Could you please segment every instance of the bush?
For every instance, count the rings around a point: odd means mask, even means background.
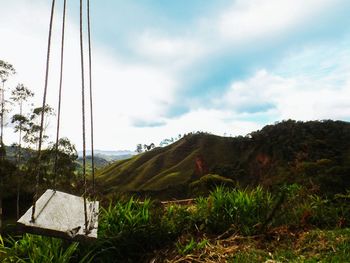
[[[228,191],[221,187],[217,187],[210,195],[207,200],[207,205],[205,208],[202,204],[197,212],[205,216],[205,224],[208,231],[214,233],[221,233],[228,230],[229,228],[233,228],[242,234],[247,235],[252,234],[257,231],[257,226],[264,223],[272,207],[272,198],[271,194],[265,191],[260,186],[252,190],[238,190]]]
[[[130,262],[137,262],[141,260],[141,257],[153,250],[159,248],[168,242],[172,240],[174,231],[169,231],[169,224],[162,223],[162,216],[163,212],[162,207],[156,206],[148,199],[143,202],[130,198],[127,202],[119,201],[112,205],[112,204],[106,209],[102,209],[99,232],[99,241],[94,252],[96,255],[95,262],[106,262],[112,258],[116,262],[121,261],[126,262],[125,258]]]
[[[287,188],[286,199],[282,205],[280,210],[277,214],[273,221],[275,226],[283,225],[287,225],[295,227],[313,226],[323,228],[345,227],[349,226],[350,212],[350,194],[339,194],[327,197],[324,197],[309,193],[308,189],[298,186],[292,185]]]
[[[199,179],[199,180],[192,182],[189,186],[191,193],[196,196],[206,196],[217,187],[219,186],[223,186],[229,188],[233,188],[236,186],[235,182],[231,179],[215,174],[207,174]]]
[[[78,243],[68,243],[56,238],[43,237],[41,236],[26,234],[21,238],[17,240],[13,238],[9,238],[4,241],[0,235],[0,262],[28,262],[43,263],[50,262],[65,263],[72,262],[72,260],[76,259],[77,254]],[[92,258],[90,254],[86,254],[85,256],[80,258],[78,262],[91,262]]]

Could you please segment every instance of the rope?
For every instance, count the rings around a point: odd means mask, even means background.
[[[54,190],[56,190],[57,182],[56,180],[58,175],[58,145],[59,137],[60,125],[61,107],[62,89],[63,71],[64,51],[64,47],[65,27],[66,7],[66,0],[64,0],[63,14],[62,23],[61,47],[60,68],[60,78],[59,89],[58,110],[57,123],[56,138],[55,153],[54,174]]]
[[[92,82],[92,76],[91,71],[92,73],[91,66],[91,38],[90,17],[90,0],[87,0],[87,8],[88,28],[88,35],[89,55],[89,77],[90,97],[90,108],[91,124],[90,122],[91,130],[91,149],[92,169],[92,185],[93,195],[95,198],[95,173],[94,152],[94,135],[93,114],[93,103]]]
[[[37,159],[37,168],[36,181],[35,192],[33,200],[33,207],[32,211],[31,220],[33,222],[35,222],[35,216],[36,202],[38,198],[39,184],[39,173],[40,175],[39,167],[41,159],[41,155],[42,139],[43,135],[44,117],[45,108],[46,104],[46,100],[48,81],[49,63],[50,57],[51,37],[54,12],[55,0],[52,0],[51,12],[49,30],[48,43],[47,52],[46,67],[45,82],[43,100],[41,116],[41,120],[39,136],[38,156]]]
[[[83,43],[83,25],[82,20],[83,16],[82,9],[82,0],[80,0],[80,40],[81,62],[81,67],[82,89],[82,126],[83,148],[83,165],[84,187],[84,192],[83,196],[84,200],[84,207],[85,225],[85,229],[86,235],[88,232],[88,222],[87,211],[86,200],[87,190],[86,169],[86,150],[85,129],[85,101],[84,70],[84,64]]]

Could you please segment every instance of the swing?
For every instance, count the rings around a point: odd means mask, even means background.
[[[42,196],[38,199],[39,185],[39,166],[41,159],[41,153],[43,133],[44,113],[44,109],[41,113],[41,125],[39,137],[38,158],[35,193],[33,200],[33,204],[21,218],[17,222],[19,229],[24,232],[67,239],[77,241],[95,240],[97,238],[99,202],[95,200],[91,201],[87,200],[86,160],[85,123],[84,79],[83,43],[82,28],[82,0],[80,0],[80,39],[82,84],[82,112],[83,134],[83,164],[84,186],[84,193],[82,197],[73,195],[55,190],[56,183],[58,152],[58,147],[60,120],[61,104],[62,82],[64,43],[65,22],[66,10],[66,0],[64,0],[62,29],[61,50],[61,63],[59,92],[57,125],[54,182],[54,189],[47,189]],[[89,0],[87,0],[88,35],[89,53],[90,106],[91,114],[91,134],[92,168],[93,196],[95,193],[94,155],[93,136],[92,97],[91,64],[90,18]],[[43,110],[46,105],[46,98],[48,78],[52,25],[54,12],[55,0],[53,0],[51,10],[46,67],[45,83],[43,100]]]

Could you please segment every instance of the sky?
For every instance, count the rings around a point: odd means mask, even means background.
[[[223,136],[245,135],[266,125],[288,119],[307,121],[329,119],[350,121],[350,1],[346,0],[131,0],[91,0],[92,68],[94,108],[94,132],[95,148],[102,150],[135,150],[137,144],[158,144],[164,139],[195,131],[204,131]],[[12,63],[18,72],[5,83],[7,88],[13,88],[20,82],[35,92],[34,104],[40,106],[44,87],[45,63],[51,0],[22,0],[10,1],[0,0],[0,59]],[[61,130],[61,135],[70,138],[79,150],[82,146],[80,53],[79,48],[79,1],[68,1],[67,11]],[[63,0],[56,0],[48,91],[48,103],[55,108],[57,104],[59,76],[59,58]],[[7,144],[16,139],[10,124],[5,130],[4,140]],[[54,139],[55,119],[51,118],[47,132]],[[85,22],[84,27],[85,40],[87,35]]]

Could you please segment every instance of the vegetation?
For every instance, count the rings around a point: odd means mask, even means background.
[[[276,260],[280,262],[347,262],[347,256],[350,251],[350,202],[350,193],[334,196],[330,199],[309,194],[306,188],[298,185],[289,185],[281,188],[279,194],[273,194],[259,187],[251,189],[231,190],[219,186],[207,197],[198,197],[193,204],[182,206],[174,204],[163,205],[156,201],[147,200],[141,201],[136,198],[112,200],[107,207],[102,209],[100,219],[99,238],[97,242],[90,244],[81,244],[65,242],[56,239],[30,235],[25,235],[20,239],[6,238],[0,242],[0,257],[3,261],[42,262],[50,258],[50,262],[72,262],[93,260],[93,262],[145,262],[153,259],[154,262],[195,260],[201,262],[215,261],[220,262],[263,262],[267,260]],[[279,212],[274,212],[277,204]],[[284,200],[280,201],[283,194]]]
[[[0,60],[0,79],[2,83],[0,86],[0,124],[1,128],[0,141],[0,231],[3,230],[2,223],[2,219],[9,220],[14,220],[27,209],[32,198],[34,190],[35,178],[39,174],[39,180],[44,187],[55,187],[58,189],[73,192],[79,192],[80,182],[79,173],[77,173],[76,165],[77,153],[74,145],[66,138],[60,138],[56,147],[55,143],[47,142],[49,138],[45,133],[49,123],[48,117],[43,125],[43,140],[46,141],[41,156],[41,161],[40,166],[37,162],[37,154],[36,150],[39,138],[41,113],[45,111],[46,117],[54,115],[53,109],[48,105],[44,107],[34,107],[30,100],[34,96],[33,92],[22,84],[19,84],[11,90],[5,84],[8,78],[15,73],[14,67],[8,63]],[[10,146],[5,146],[4,141],[3,131],[7,123],[8,118],[11,122],[14,133],[18,133],[18,142]]]
[[[8,228],[0,237],[0,262],[233,262],[347,262],[350,251],[350,139],[350,123],[329,120],[323,121],[299,122],[289,120],[265,127],[244,137],[221,137],[203,133],[195,133],[164,140],[162,148],[153,145],[138,145],[139,155],[113,163],[99,172],[97,185],[101,196],[101,211],[99,223],[99,239],[93,243],[77,243],[28,234],[18,236]],[[3,142],[4,112],[8,113],[2,84],[1,95],[0,212],[3,198],[11,201],[20,197],[32,198],[34,179],[38,174],[44,188],[55,185],[61,190],[78,193],[81,185],[78,155],[74,145],[66,138],[59,139],[57,144],[47,143],[38,165],[35,150],[38,140],[39,118],[42,112],[53,114],[52,108],[48,106],[23,111],[23,103],[32,96],[31,90],[19,84],[12,93],[12,99],[18,109],[11,119],[19,135],[18,144],[8,147]],[[9,76],[15,73],[12,65],[0,60],[0,76],[3,84]],[[174,202],[162,202],[146,196],[165,198],[195,197],[181,205]],[[14,206],[5,201],[5,211]],[[97,163],[106,164],[105,160],[96,158]]]
[[[202,184],[201,178],[209,174],[215,174],[221,178],[232,180],[235,184],[243,187],[260,185],[273,191],[286,183],[290,184],[297,183],[314,189],[318,188],[320,193],[331,194],[343,192],[350,187],[350,161],[348,153],[350,152],[350,123],[330,120],[302,122],[289,120],[265,127],[244,137],[221,137],[203,133],[185,135],[183,138],[166,147],[159,147],[131,158],[114,163],[100,170],[97,177],[101,192],[106,195],[118,192],[141,192],[145,195],[167,199],[172,198],[183,198],[195,196],[196,192],[191,191],[194,185]]]

